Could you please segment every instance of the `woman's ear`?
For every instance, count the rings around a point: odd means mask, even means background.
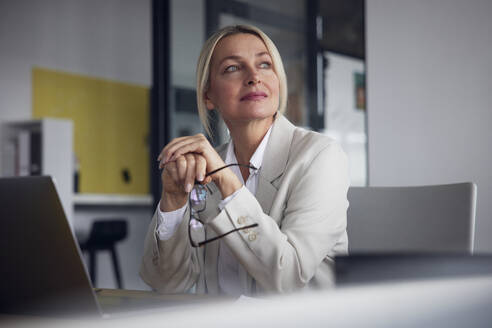
[[[207,91],[204,95],[205,101],[206,106],[208,110],[212,110],[216,108],[215,104],[212,102],[213,101],[209,98],[208,93]]]

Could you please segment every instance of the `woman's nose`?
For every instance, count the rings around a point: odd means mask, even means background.
[[[248,85],[255,85],[259,83],[260,81],[260,80],[256,78],[252,78],[254,79],[250,79],[248,82]]]
[[[249,76],[248,76],[246,81],[248,86],[255,85],[262,82],[261,81],[259,75],[256,71],[257,70],[251,70]]]

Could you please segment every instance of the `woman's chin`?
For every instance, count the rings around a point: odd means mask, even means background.
[[[234,122],[241,123],[257,121],[266,120],[268,119],[273,120],[273,116],[276,114],[275,106],[269,104],[266,107],[265,104],[254,104],[250,103],[246,106],[241,106],[237,107],[234,111],[222,111],[221,115],[224,121],[234,123]]]
[[[271,117],[275,114],[276,111],[274,106],[260,106],[262,105],[258,104],[257,103],[255,107],[253,103],[251,106],[247,106],[246,108],[241,108],[240,113],[244,114],[241,116],[247,117],[251,119],[263,119]]]

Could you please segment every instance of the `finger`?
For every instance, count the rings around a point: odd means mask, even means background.
[[[188,153],[192,153],[194,151],[188,151],[188,149],[200,149],[197,147],[189,147],[195,142],[192,138],[194,137],[185,137],[187,138],[176,142],[168,148],[168,146],[166,146],[161,153],[160,158],[159,168],[161,168],[168,163],[176,160],[180,156],[184,155]],[[183,151],[179,151],[179,155],[176,154],[176,150],[181,150],[185,147],[187,149]]]
[[[179,145],[186,144],[193,141],[190,140],[194,137],[187,136],[176,138],[175,138],[163,148],[161,152],[158,157],[159,160],[164,162],[164,163],[168,162],[170,157],[176,148],[177,146],[179,149]]]
[[[208,140],[201,134],[192,137],[188,137],[175,143],[167,149],[165,155],[168,161],[174,160],[178,157],[187,153],[191,152],[195,152],[201,154],[204,152],[206,146],[209,145]]]
[[[162,183],[163,192],[172,193],[178,193],[182,192],[182,186],[179,182],[176,164],[176,162],[172,162],[165,166],[165,167],[162,171],[161,177]]]
[[[185,145],[176,150],[170,158],[169,160],[172,161],[179,157],[184,155],[188,153],[194,153],[200,155],[206,156],[206,152],[205,148],[201,145],[196,143],[192,143]]]
[[[187,142],[184,142],[175,148],[171,157],[170,156],[170,160],[173,160],[179,156],[191,152],[203,155],[207,158],[207,153],[214,149],[212,147],[206,138],[197,137],[192,140],[191,139]]]
[[[163,159],[163,155],[165,151],[169,146],[170,145],[172,144],[179,139],[182,139],[182,137],[178,138],[176,138],[174,139],[164,147],[162,149],[157,158],[157,161],[161,161]]]
[[[196,180],[200,182],[201,182],[204,180],[206,172],[206,167],[207,163],[205,158],[201,155],[197,155],[196,153],[195,157],[196,163],[195,170]]]
[[[187,161],[185,157],[183,156],[181,156],[176,159],[176,163],[178,175],[178,177],[180,185],[184,187],[185,178],[186,178],[187,165]]]
[[[196,163],[194,154],[186,154],[185,157],[187,164],[186,175],[184,183],[184,190],[189,193],[192,189],[194,184],[196,171],[195,172],[195,167]]]
[[[167,176],[168,177],[173,180],[174,184],[178,185],[179,181],[177,166],[176,162],[171,162],[167,164],[166,164],[163,171],[163,177]]]
[[[164,168],[165,164],[166,165],[162,159],[162,157],[160,154],[159,158],[160,158],[159,162],[160,160],[158,168],[160,169]]]
[[[182,136],[184,137],[179,137],[174,139],[165,146],[161,151],[158,156],[157,161],[162,161],[164,158],[164,156],[168,149],[177,143],[181,142],[186,139],[191,137],[187,136]]]

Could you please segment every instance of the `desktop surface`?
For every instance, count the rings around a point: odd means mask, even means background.
[[[240,299],[234,302],[208,302],[192,307],[177,307],[164,311],[156,311],[104,320],[91,318],[65,319],[56,319],[36,318],[25,316],[0,316],[0,326],[5,327],[18,326],[41,327],[120,327],[198,327],[202,328],[235,327],[293,327],[376,327],[380,328],[417,327],[489,327],[492,320],[492,277],[479,277],[477,278],[456,278],[382,284],[371,284],[339,288],[310,293],[297,293],[260,299]]]

